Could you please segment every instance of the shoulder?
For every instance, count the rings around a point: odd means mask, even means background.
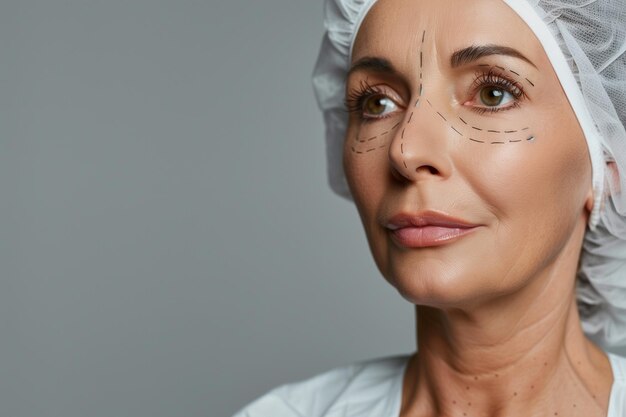
[[[278,386],[255,400],[236,413],[233,417],[319,417],[361,415],[357,409],[388,408],[393,406],[392,394],[401,389],[401,380],[405,364],[411,356],[407,354],[366,360],[329,370],[306,379]]]

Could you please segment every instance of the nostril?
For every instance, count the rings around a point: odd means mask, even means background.
[[[439,174],[439,171],[435,168],[434,167],[429,165],[424,165],[426,166],[421,166],[417,168],[416,168],[415,172],[419,173],[422,171],[428,171],[430,174],[435,175]]]

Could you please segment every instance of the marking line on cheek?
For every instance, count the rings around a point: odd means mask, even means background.
[[[451,129],[456,133],[462,137],[466,137],[461,130],[457,129],[443,114],[435,109],[429,99],[426,99],[427,102],[431,107],[436,114],[440,116]],[[468,136],[468,140],[479,143],[500,144],[506,144],[507,141],[497,140],[488,141],[475,139]],[[486,130],[476,126],[472,126],[465,120],[459,116],[458,118],[464,125],[469,126],[473,129],[479,131],[484,131]],[[530,127],[526,127],[522,129],[505,130],[504,133],[510,134],[528,130],[530,129]],[[499,134],[503,133],[503,130],[490,129],[485,131],[489,133],[494,133]],[[521,138],[520,140],[508,140],[508,144],[509,143],[513,143],[522,142]],[[535,139],[535,136],[530,136],[526,141],[531,141]]]
[[[410,116],[407,122],[407,124],[410,124],[411,121],[413,116],[413,112],[411,112]]]
[[[532,82],[527,78],[524,79],[533,87],[535,87],[535,84]]]

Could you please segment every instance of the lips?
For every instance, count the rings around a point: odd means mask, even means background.
[[[392,238],[400,245],[404,247],[417,248],[446,245],[455,241],[462,237],[475,231],[480,225],[440,212],[432,211],[423,211],[414,214],[406,213],[400,213],[390,218],[385,226],[391,233]]]

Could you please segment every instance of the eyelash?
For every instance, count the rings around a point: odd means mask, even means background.
[[[473,97],[484,87],[494,87],[499,88],[511,94],[515,100],[512,105],[505,107],[472,107],[472,111],[482,114],[489,113],[493,114],[498,112],[505,111],[520,107],[520,102],[527,97],[521,84],[491,69],[489,72],[477,72],[470,88],[469,87],[470,96]],[[382,96],[396,102],[387,96],[383,90],[371,85],[366,81],[361,80],[359,87],[353,89],[348,92],[347,97],[344,102],[347,112],[356,114],[362,122],[366,122],[383,119],[390,116],[372,117],[363,117],[363,107],[366,100],[374,96]]]
[[[477,72],[474,81],[469,90],[469,96],[474,97],[482,88],[489,87],[493,87],[501,89],[511,94],[515,100],[512,105],[505,107],[472,107],[472,110],[480,114],[491,113],[495,113],[521,107],[519,102],[527,98],[523,86],[519,83],[491,69],[488,73],[481,72]]]
[[[348,112],[356,114],[362,122],[367,122],[373,120],[379,120],[390,116],[375,117],[377,118],[367,117],[363,117],[363,107],[366,100],[374,96],[383,96],[387,97],[383,90],[371,85],[365,80],[361,80],[358,88],[354,88],[348,92],[347,97],[344,103]]]

